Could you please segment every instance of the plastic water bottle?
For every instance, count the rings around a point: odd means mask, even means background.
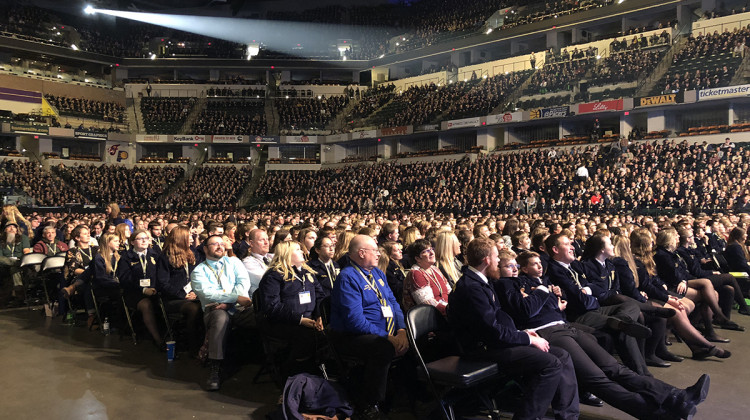
[[[105,335],[109,335],[110,333],[110,324],[108,320],[108,317],[105,317],[102,327],[102,330]]]
[[[66,322],[70,325],[74,325],[75,321],[72,311],[68,311],[66,314]]]

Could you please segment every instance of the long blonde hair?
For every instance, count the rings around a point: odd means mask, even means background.
[[[301,250],[302,248],[300,243],[296,241],[284,241],[277,244],[273,258],[269,265],[269,270],[274,270],[282,274],[285,281],[293,281],[295,277],[293,266],[291,262],[292,254],[295,250],[294,248],[296,247]],[[302,268],[311,273],[315,271],[305,263],[303,261]]]
[[[614,252],[615,256],[620,257],[627,261],[628,266],[632,272],[634,280],[636,287],[640,286],[639,285],[639,279],[637,271],[637,266],[634,259],[633,255],[631,251],[631,247],[630,240],[626,236],[622,235],[615,235],[612,241],[614,248]]]
[[[333,259],[336,260],[340,259],[344,255],[348,253],[349,249],[349,245],[351,241],[356,235],[353,231],[342,231],[338,236]]]
[[[109,243],[114,239],[119,237],[118,235],[109,233],[104,233],[100,239],[99,253],[104,260],[105,266],[105,270],[106,274],[114,274],[114,268],[111,261],[112,256],[115,256],[115,261],[119,261],[120,257],[119,252],[115,251],[110,251]]]
[[[633,256],[639,259],[644,265],[649,275],[656,275],[656,266],[653,257],[653,235],[647,228],[640,228],[633,231],[630,236],[631,248]]]
[[[449,277],[451,281],[455,283],[459,279],[460,275],[455,263],[454,244],[458,242],[457,236],[451,231],[446,231],[438,233],[435,243],[436,262],[438,267]]]

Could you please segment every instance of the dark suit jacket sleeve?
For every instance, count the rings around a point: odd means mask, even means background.
[[[510,279],[506,278],[502,278],[494,283],[495,289],[505,309],[509,312],[514,319],[519,319],[525,321],[538,315],[545,303],[550,294],[541,289],[529,290],[524,290],[529,296],[523,297],[517,284]],[[520,325],[525,322],[519,322]]]
[[[185,294],[183,288],[171,281],[171,269],[169,263],[169,258],[165,253],[161,253],[156,262],[156,280],[157,288],[166,298],[179,299],[185,299]]]
[[[750,272],[750,267],[748,266],[748,262],[740,245],[736,243],[732,243],[727,246],[724,254],[727,262],[731,271],[744,272]]]

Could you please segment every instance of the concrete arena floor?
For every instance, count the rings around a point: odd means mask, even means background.
[[[201,387],[208,371],[186,356],[171,363],[146,340],[134,347],[127,336],[121,340],[117,335],[104,336],[80,326],[72,327],[61,324],[60,318],[51,319],[42,317],[39,311],[17,309],[0,311],[0,367],[3,379],[3,391],[0,395],[0,418],[27,419],[52,418],[61,420],[102,419],[264,419],[266,414],[274,409],[280,393],[271,383],[252,384],[252,379],[260,366],[246,363],[223,384],[221,391],[214,393],[204,392]],[[719,331],[720,335],[731,338],[733,342],[724,346],[734,354],[725,360],[694,361],[689,358],[666,369],[651,368],[652,373],[657,377],[679,387],[689,386],[704,372],[711,374],[711,391],[706,402],[700,405],[696,419],[744,419],[750,416],[750,400],[747,389],[750,382],[750,318],[734,313],[733,319],[747,328],[749,332]],[[582,419],[630,419],[625,414],[606,405],[601,408],[582,406]],[[670,348],[676,354],[688,356],[690,351],[682,344],[676,343]],[[407,412],[399,412],[392,416],[396,419],[413,419]]]

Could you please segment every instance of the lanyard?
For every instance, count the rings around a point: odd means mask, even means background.
[[[428,285],[430,281],[431,281],[435,283],[439,290],[439,295],[442,299],[443,295],[443,289],[434,271],[434,267],[431,267],[427,270],[425,270],[420,267],[420,271],[424,274],[428,281]],[[429,270],[430,274],[427,274]]]
[[[6,245],[6,246],[9,251],[11,251],[11,255],[9,256],[13,257],[15,253],[16,243],[15,245],[14,243],[12,248],[8,245]]]
[[[144,277],[146,276],[147,272],[147,264],[148,266],[147,257],[144,255],[142,258],[140,254],[138,254],[139,261],[142,268]]]
[[[382,303],[383,301],[387,307],[387,302],[383,297],[379,289],[378,288],[373,275],[370,272],[370,276],[374,279],[371,282],[369,278],[368,278],[358,266],[354,265],[354,267],[362,276],[368,284],[373,290],[376,294],[378,298]]]
[[[294,279],[300,280],[300,281],[302,284],[303,288],[303,292],[306,292],[306,288],[305,281],[304,277],[299,276],[295,271],[294,274]]]
[[[93,258],[93,253],[91,249],[92,248],[86,248],[88,251],[88,253],[84,252],[85,251],[81,248],[79,248],[80,252],[87,257],[88,257],[88,262],[90,263]]]
[[[53,255],[57,254],[58,249],[56,245],[53,240],[48,246],[48,249],[52,251],[53,251],[51,255]]]
[[[226,266],[224,263],[221,268],[218,272],[211,267],[206,260],[204,263],[209,270],[213,273],[216,278],[219,285],[220,286],[221,286],[223,291],[226,292],[221,281],[221,276],[224,271],[225,271]]]

